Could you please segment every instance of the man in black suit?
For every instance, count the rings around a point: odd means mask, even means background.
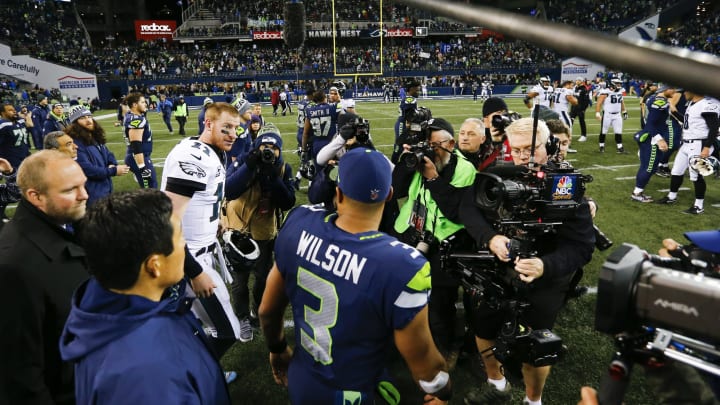
[[[84,251],[76,244],[71,225],[83,217],[88,196],[84,187],[86,179],[80,166],[66,154],[52,149],[36,153],[25,159],[18,170],[17,180],[22,196],[13,219],[0,231],[0,307],[3,311],[0,319],[0,403],[25,404],[74,404],[73,365],[62,363],[59,351],[59,341],[64,324],[70,311],[71,298],[75,288],[88,278]]]

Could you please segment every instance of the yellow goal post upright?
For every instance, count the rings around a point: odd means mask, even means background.
[[[333,52],[333,73],[334,77],[353,77],[356,91],[357,94],[357,89],[358,77],[363,76],[383,76],[384,62],[383,45],[384,35],[383,12],[383,0],[379,0],[379,10],[380,14],[379,23],[379,50],[380,58],[379,71],[358,73],[357,70],[352,73],[346,73],[338,72],[337,63],[337,57],[338,59],[337,51],[338,51],[336,43],[338,30],[336,18],[335,5],[335,0],[332,0],[332,30]]]

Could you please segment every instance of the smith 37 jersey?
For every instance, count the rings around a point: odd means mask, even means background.
[[[567,112],[569,108],[569,103],[567,97],[570,96],[574,96],[574,89],[562,88],[563,87],[555,89],[554,94],[554,99],[553,110],[557,112]]]
[[[29,136],[25,124],[25,120],[21,118],[14,122],[9,120],[0,119],[0,157],[7,159],[16,171],[21,163],[30,153]]]
[[[224,151],[217,150],[193,137],[182,140],[171,150],[166,159],[162,177],[161,190],[168,191],[191,198],[182,220],[183,233],[189,248],[196,249],[208,246],[215,242],[219,223],[220,203],[223,197],[224,190],[225,174]]]
[[[331,214],[320,206],[306,206],[296,207],[288,216],[275,242],[275,255],[278,268],[284,279],[286,292],[291,304],[295,326],[296,349],[290,367],[289,376],[291,403],[337,403],[331,395],[335,391],[373,392],[385,363],[386,348],[391,345],[394,330],[404,328],[427,303],[430,291],[430,267],[419,251],[379,231],[351,234],[339,229],[335,224],[336,214]]]
[[[605,113],[611,113],[613,114],[621,112],[622,105],[623,101],[623,89],[613,90],[609,88],[605,88],[600,90],[598,94],[598,98],[603,95],[607,96],[604,101],[602,108]]]
[[[549,108],[551,107],[551,103],[553,99],[554,90],[552,86],[547,86],[547,88],[543,88],[540,84],[536,84],[530,91],[530,93],[535,93],[539,94],[535,97],[538,101],[541,106],[545,106]]]
[[[703,115],[710,114],[720,115],[720,105],[716,99],[706,97],[699,101],[688,103],[684,116],[683,133],[682,140],[707,139],[710,130]],[[717,128],[715,128],[715,135],[717,137]]]
[[[306,119],[310,120],[311,128],[311,136],[315,139],[322,139],[331,140],[335,135],[337,128],[337,120],[340,110],[337,103],[321,103],[319,104],[306,106],[305,111]]]
[[[150,125],[145,115],[142,114],[138,115],[131,112],[128,112],[125,117],[124,122],[124,129],[125,127],[124,136],[127,147],[127,154],[134,154],[130,148],[129,131],[132,129],[139,129],[143,130],[142,139],[141,138],[143,154],[150,155],[152,151],[152,132],[150,128]]]

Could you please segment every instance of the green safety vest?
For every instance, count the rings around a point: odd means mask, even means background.
[[[178,104],[175,109],[174,114],[174,116],[178,117],[179,116],[187,116],[187,103],[183,103],[182,105]]]
[[[440,241],[444,240],[451,235],[464,228],[464,225],[453,222],[445,217],[443,213],[440,211],[429,190],[424,187],[424,179],[421,174],[416,173],[413,178],[409,187],[408,194],[408,199],[401,209],[394,225],[395,230],[399,233],[403,233],[410,227],[409,220],[411,216],[415,201],[423,201],[427,210],[424,228],[429,231]],[[451,185],[460,188],[473,185],[477,171],[473,165],[468,161],[456,150],[454,153],[457,157],[457,163],[454,174],[450,182]]]

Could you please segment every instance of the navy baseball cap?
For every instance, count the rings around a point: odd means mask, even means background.
[[[702,249],[716,254],[720,253],[720,229],[717,230],[686,232],[685,237],[693,243]]]
[[[380,152],[373,150],[359,147],[351,150],[343,155],[339,162],[337,184],[343,194],[354,200],[365,203],[376,203],[385,201],[391,191],[392,171],[389,160]]]

